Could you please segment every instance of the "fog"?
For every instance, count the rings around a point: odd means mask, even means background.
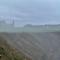
[[[13,20],[14,19],[16,23],[16,25],[23,25],[28,23],[33,24],[59,24],[60,20],[59,22],[60,18],[60,1],[58,0],[0,0],[0,20],[6,20],[9,24],[10,20]]]

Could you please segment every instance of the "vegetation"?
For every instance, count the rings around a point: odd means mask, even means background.
[[[4,38],[0,37],[0,60],[31,60],[25,56],[20,52],[18,52],[18,50],[14,48],[13,48],[7,44],[7,43]]]

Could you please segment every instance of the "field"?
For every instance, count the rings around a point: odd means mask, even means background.
[[[21,52],[19,51],[14,47],[13,47],[7,43],[6,38],[4,38],[4,37],[0,35],[0,60],[32,60],[26,56]]]
[[[19,32],[19,33],[22,32],[56,32],[60,31],[60,27],[51,27],[47,28],[47,27],[42,28],[38,27],[0,27],[0,32],[16,32],[14,33]]]
[[[60,60],[60,32],[38,32],[40,33],[36,32],[37,33],[33,32],[35,33],[25,32],[27,33],[23,32],[19,32],[21,33],[0,33],[0,37],[1,35],[8,43],[9,44],[13,47],[14,47],[24,54],[25,55],[33,60]]]
[[[42,28],[38,27],[15,27],[17,28],[13,27],[6,27],[2,26],[4,27],[0,27],[0,36],[6,40],[8,44],[12,46],[12,47],[17,49],[17,50],[21,52],[26,56],[32,59],[33,60],[60,60],[60,28],[58,27],[47,27],[49,28],[45,27],[44,28],[40,27]]]

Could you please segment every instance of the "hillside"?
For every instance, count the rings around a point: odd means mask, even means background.
[[[4,38],[0,36],[0,60],[29,60],[31,59],[27,57],[16,49],[12,47],[6,42],[5,38]]]
[[[0,33],[0,37],[1,35],[8,43],[10,45],[13,47],[14,47],[19,51],[23,53],[24,55],[32,59],[33,60],[60,60],[60,32],[44,32],[36,33],[38,32],[34,33],[28,33],[22,32],[24,33]]]

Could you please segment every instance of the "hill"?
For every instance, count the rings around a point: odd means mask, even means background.
[[[25,32],[27,33],[24,32],[22,33],[0,33],[0,36],[4,38],[8,43],[10,45],[13,47],[14,47],[19,51],[21,52],[26,56],[32,59],[33,60],[60,60],[60,32],[43,32],[37,33],[39,32],[33,33],[29,33]]]
[[[31,59],[27,57],[16,49],[16,48],[11,47],[6,41],[5,38],[4,38],[0,36],[0,60],[29,60]]]

